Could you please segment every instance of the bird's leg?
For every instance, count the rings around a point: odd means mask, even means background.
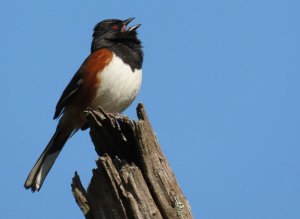
[[[123,120],[123,115],[120,113],[106,113],[108,116],[114,120],[117,128],[120,132],[124,141],[128,141],[127,140],[125,136],[122,132],[121,127],[119,121],[120,119],[120,122],[122,118]]]
[[[119,131],[120,129],[121,131],[121,129],[118,119],[121,119],[122,118],[122,114],[118,113],[106,113],[108,116],[114,120],[116,125]]]

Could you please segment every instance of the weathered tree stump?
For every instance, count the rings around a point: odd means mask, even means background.
[[[98,168],[93,169],[93,176],[87,190],[85,190],[80,181],[77,172],[73,178],[72,189],[76,201],[87,219],[139,219],[144,218],[187,219],[193,218],[188,202],[184,196],[166,159],[161,150],[157,139],[146,114],[143,105],[139,103],[137,110],[138,121],[132,121],[125,115],[116,115],[106,114],[101,108],[97,111],[92,109],[88,109],[85,115],[90,128],[90,135],[95,147],[97,154],[100,156],[96,163]]]

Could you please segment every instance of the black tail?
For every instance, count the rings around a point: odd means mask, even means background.
[[[25,183],[24,186],[27,189],[31,188],[32,191],[39,191],[48,173],[53,165],[59,154],[69,137],[72,133],[72,131],[61,131],[58,127],[57,129],[47,146],[42,153],[29,174]]]

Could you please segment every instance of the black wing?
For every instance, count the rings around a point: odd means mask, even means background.
[[[58,118],[64,111],[65,107],[70,100],[73,95],[79,90],[82,83],[82,79],[80,69],[79,69],[75,75],[73,77],[63,92],[56,106],[55,114],[54,115],[54,119]]]

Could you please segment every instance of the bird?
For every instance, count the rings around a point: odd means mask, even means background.
[[[31,170],[25,182],[24,187],[30,189],[34,192],[40,190],[46,177],[62,149],[69,138],[75,133],[86,126],[86,121],[83,114],[84,110],[89,107],[94,108],[101,107],[105,112],[114,113],[121,113],[133,102],[140,90],[142,79],[143,49],[142,44],[137,35],[137,30],[141,24],[137,24],[130,27],[127,25],[135,18],[129,18],[124,20],[116,19],[107,19],[97,23],[93,30],[91,49],[90,53],[84,61],[66,87],[57,103],[53,119],[59,119],[57,127],[53,136]]]

